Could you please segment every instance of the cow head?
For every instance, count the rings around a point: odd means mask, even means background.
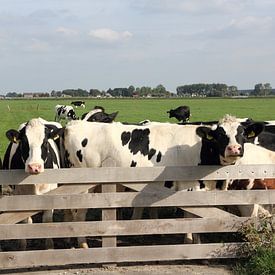
[[[234,164],[236,160],[243,156],[244,150],[244,143],[249,141],[249,139],[257,136],[262,132],[264,128],[264,124],[256,122],[248,125],[242,125],[234,116],[226,115],[218,124],[214,125],[210,128],[205,126],[198,127],[196,131],[197,135],[201,137],[204,142],[202,144],[209,147],[206,151],[211,152],[218,158],[221,165],[225,165]]]
[[[72,109],[70,110],[69,110],[67,114],[67,118],[70,120],[76,120],[77,119],[75,111]]]
[[[43,124],[39,119],[31,119],[23,128],[18,131],[12,129],[7,131],[6,134],[7,138],[13,143],[17,144],[22,163],[24,163],[26,172],[32,174],[38,174],[44,171],[44,168],[54,168],[54,165],[60,166],[59,165],[56,155],[52,148],[51,144],[50,139],[54,138],[52,129]]]
[[[85,120],[91,122],[98,122],[109,123],[113,122],[116,117],[118,113],[118,111],[110,114],[105,113],[104,109],[101,107],[96,108],[98,109],[94,109],[88,113],[83,114],[82,116],[82,120]]]

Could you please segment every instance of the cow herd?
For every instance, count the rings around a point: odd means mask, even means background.
[[[141,123],[133,124],[114,122],[118,112],[107,114],[102,106],[97,106],[89,112],[84,114],[81,119],[77,118],[72,106],[56,105],[55,110],[55,122],[50,122],[40,118],[34,118],[20,125],[17,130],[11,129],[7,131],[6,135],[10,142],[4,156],[3,169],[24,169],[27,174],[38,174],[49,168],[55,169],[62,168],[91,167],[139,167],[172,166],[221,165],[262,164],[275,164],[275,127],[272,121],[263,122],[250,119],[241,119],[230,115],[226,115],[216,122],[205,122],[193,123],[189,122],[190,110],[189,106],[181,106],[173,110],[168,111],[170,117],[175,117],[180,123],[166,123],[146,121]],[[259,179],[246,181],[165,182],[163,186],[183,190],[244,189],[260,188],[265,189],[274,189],[274,182]],[[19,185],[14,190],[14,194],[43,194],[58,186],[47,184],[26,187]],[[256,215],[261,212],[268,213],[261,207],[251,206],[248,211],[240,207],[241,215]],[[84,219],[87,210],[79,209],[73,216],[75,220]],[[43,221],[51,223],[53,211],[45,211],[43,215]],[[78,242],[80,247],[89,247],[83,238]],[[85,107],[85,102],[71,102],[77,106]],[[65,118],[68,122],[64,127],[58,122]],[[49,239],[46,248],[53,248],[53,242]],[[26,243],[22,243],[22,248],[26,249]]]

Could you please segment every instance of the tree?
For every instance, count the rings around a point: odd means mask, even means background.
[[[272,88],[270,84],[271,83],[264,83],[266,84],[259,83],[254,86],[254,90],[251,93],[251,95],[258,96],[264,96],[271,95],[272,93]]]
[[[236,96],[240,93],[238,93],[238,88],[235,86],[229,86],[225,95],[226,96]]]
[[[6,95],[6,97],[22,97],[22,94],[19,94],[15,92],[8,92]]]
[[[251,95],[258,96],[264,95],[264,87],[262,83],[259,83],[254,86],[254,91],[251,92]]]
[[[102,95],[101,91],[100,91],[97,89],[90,89],[89,94],[90,96],[94,97],[101,96]]]
[[[272,88],[270,83],[265,83],[264,85],[264,89],[265,97],[267,95],[271,95],[272,93]]]

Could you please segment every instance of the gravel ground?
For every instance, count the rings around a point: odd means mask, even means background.
[[[117,266],[95,267],[87,267],[77,266],[69,268],[63,268],[63,267],[52,269],[47,270],[46,268],[42,268],[18,270],[4,270],[0,271],[0,274],[7,274],[30,275],[76,275],[97,274],[101,275],[116,274],[137,274],[141,275],[162,274],[179,274],[212,275],[229,275],[233,274],[230,268],[230,265],[212,264],[214,265],[204,264],[187,264],[151,264],[124,266]]]

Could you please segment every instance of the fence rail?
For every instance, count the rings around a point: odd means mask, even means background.
[[[48,170],[39,175],[28,175],[20,170],[0,171],[0,185],[36,184],[47,183],[52,184],[56,183],[61,184],[58,188],[43,195],[30,195],[4,196],[0,197],[0,236],[3,250],[0,254],[0,268],[17,268],[34,266],[59,265],[90,263],[114,263],[129,262],[196,259],[225,258],[239,257],[239,248],[243,246],[243,242],[236,242],[232,236],[230,242],[220,243],[211,241],[201,244],[183,244],[183,234],[191,232],[196,233],[216,233],[223,234],[237,232],[244,222],[248,221],[250,217],[241,217],[216,207],[254,204],[271,205],[275,204],[275,190],[254,190],[193,192],[179,191],[174,191],[163,186],[163,181],[169,180],[178,181],[185,181],[260,178],[275,178],[275,165],[220,166],[131,168],[83,168]],[[13,251],[4,247],[15,239],[34,239],[80,237],[86,236],[92,239],[96,239],[101,247],[92,247],[88,249],[68,249]],[[66,222],[58,221],[51,223],[20,224],[19,222],[44,210],[80,209],[88,208],[92,211],[100,211],[99,219],[80,222]],[[161,208],[166,216],[158,219],[131,220],[127,217],[122,219],[117,216],[117,210],[128,210],[135,207]],[[171,207],[177,208],[180,212],[179,216],[175,216],[174,212],[164,212]],[[183,210],[193,214],[193,218],[182,218]],[[127,187],[128,191],[116,192],[117,185]],[[101,194],[94,190],[97,186],[101,187]],[[89,188],[95,192],[86,193]],[[148,238],[154,240],[148,243]],[[135,238],[134,243],[131,238]]]

